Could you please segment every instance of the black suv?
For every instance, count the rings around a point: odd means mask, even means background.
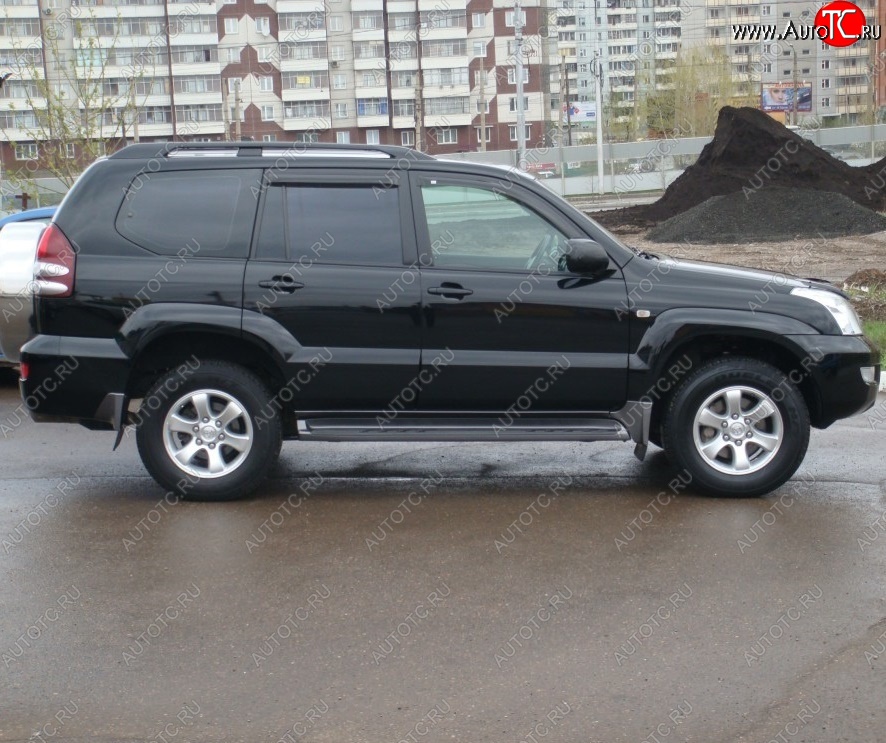
[[[823,282],[657,257],[625,247],[593,221],[520,171],[442,160],[402,148],[254,143],[133,145],[91,166],[80,178],[41,237],[35,267],[34,337],[22,347],[21,391],[36,421],[76,421],[89,428],[123,431],[134,424],[142,460],[157,482],[192,499],[223,500],[247,494],[268,474],[284,439],[336,441],[512,441],[516,440],[633,441],[642,459],[649,441],[663,448],[700,490],[726,495],[763,494],[789,480],[804,458],[811,426],[822,427],[871,407],[877,395],[880,359],[843,294]]]

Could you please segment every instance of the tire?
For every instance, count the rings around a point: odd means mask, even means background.
[[[146,469],[161,486],[185,499],[199,501],[228,501],[246,496],[260,485],[278,457],[282,441],[282,428],[279,416],[260,413],[267,410],[272,398],[265,384],[254,374],[239,366],[222,361],[203,361],[196,371],[185,377],[178,371],[171,371],[158,378],[143,400],[137,434],[138,450]]]
[[[802,463],[809,441],[810,431],[809,413],[802,395],[780,370],[766,363],[751,358],[727,357],[704,364],[682,384],[669,401],[663,417],[662,442],[675,467],[688,472],[696,489],[712,495],[752,497],[768,493],[788,481]]]

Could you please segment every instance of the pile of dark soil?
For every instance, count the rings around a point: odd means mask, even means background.
[[[810,237],[831,237],[866,234],[886,230],[886,217],[858,204],[841,194],[780,187],[770,187],[759,190],[713,197],[661,223],[647,234],[647,239],[656,242],[725,243],[744,243],[758,241],[771,241]]]
[[[614,227],[649,227],[690,209],[713,196],[741,193],[745,189],[766,191],[772,186],[839,193],[869,209],[886,209],[886,190],[883,177],[886,159],[863,168],[849,166],[757,109],[724,107],[720,112],[713,140],[705,146],[697,161],[683,172],[667,189],[662,197],[652,204],[594,213],[593,217],[604,225]]]

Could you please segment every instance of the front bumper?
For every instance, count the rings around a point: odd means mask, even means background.
[[[796,384],[805,384],[808,378],[816,399],[810,410],[813,425],[819,428],[826,428],[836,421],[866,411],[875,404],[881,372],[879,351],[871,341],[863,336],[810,335],[788,335],[791,341],[803,350],[802,367],[794,372],[798,378],[789,380]],[[863,367],[875,367],[873,382],[866,382],[861,373]]]

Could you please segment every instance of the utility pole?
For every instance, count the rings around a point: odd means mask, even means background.
[[[566,109],[567,135],[567,140],[568,146],[572,147],[571,114],[570,89],[568,69],[564,59],[565,96],[566,100]]]
[[[517,107],[517,165],[522,171],[526,169],[525,115],[523,91],[523,71],[524,67],[523,48],[523,31],[522,12],[520,0],[515,0],[514,11],[515,45],[516,67],[515,66]]]
[[[234,137],[235,141],[241,141],[241,117],[241,106],[240,89],[241,81],[238,77],[235,82],[234,103]]]
[[[480,138],[479,151],[486,152],[486,112],[485,83],[486,73],[485,68],[481,68],[480,72],[479,87],[480,126]]]
[[[565,137],[563,116],[561,112],[558,112],[559,118],[558,123],[560,136],[559,137],[560,183],[561,181],[561,195],[565,197],[565,160],[564,141]],[[560,90],[563,91],[566,86],[566,60],[565,53],[561,52],[560,65]],[[568,106],[568,100],[566,105]]]
[[[792,47],[793,63],[792,75],[793,79],[793,84],[792,105],[793,111],[792,124],[797,127],[798,123],[798,92],[797,56],[796,49],[793,45]]]
[[[136,106],[135,87],[135,83],[134,78],[130,77],[129,83],[130,103],[133,114],[132,126],[134,143],[139,143],[139,114]]]
[[[231,141],[231,132],[230,109],[227,86],[223,86],[223,111],[224,133],[224,137],[225,141]]]
[[[601,62],[599,52],[595,52],[595,56],[593,64],[595,83],[596,129],[596,148],[598,183],[598,193],[603,194],[604,190],[603,180],[604,176],[603,147],[603,120],[602,79],[603,71]]]
[[[870,128],[871,152],[871,163],[873,164],[876,158],[875,137],[875,127],[877,119],[877,93],[878,73],[876,61],[877,44],[870,43],[871,52],[869,82],[870,88],[871,121]]]
[[[415,98],[414,108],[415,118],[415,148],[418,152],[422,152],[423,125],[422,127],[423,115],[423,96],[422,73],[420,68],[416,73]]]

